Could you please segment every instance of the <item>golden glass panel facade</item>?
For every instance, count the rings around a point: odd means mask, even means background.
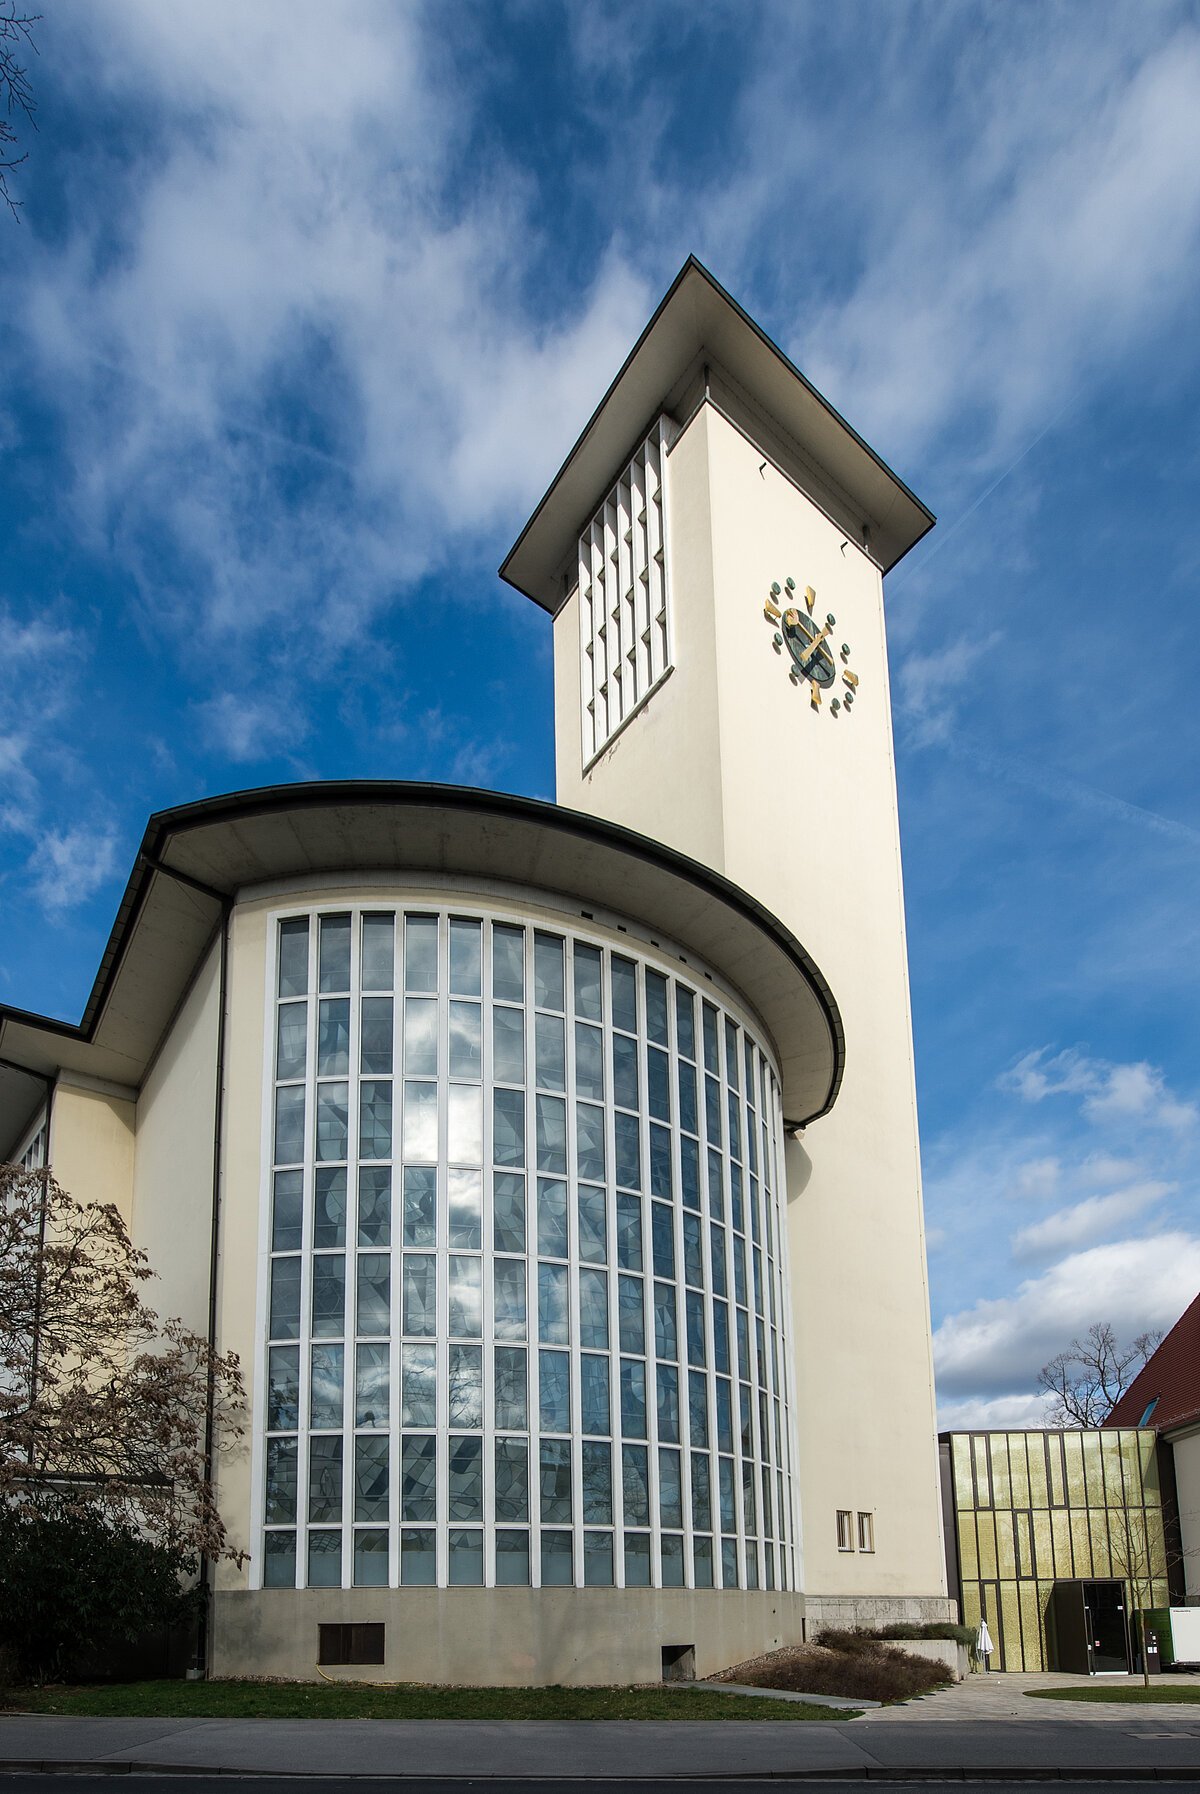
[[[991,1668],[1032,1671],[1056,1668],[1051,1606],[1053,1584],[1066,1580],[1120,1580],[1126,1584],[1128,1610],[1169,1605],[1167,1553],[1154,1432],[1130,1429],[951,1434],[943,1437],[951,1490],[963,1622],[975,1628],[985,1616],[995,1645]]]

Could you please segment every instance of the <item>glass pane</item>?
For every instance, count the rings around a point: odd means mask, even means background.
[[[672,1147],[670,1129],[652,1123],[650,1129],[650,1194],[670,1201],[673,1194],[672,1165]],[[693,1142],[686,1143],[694,1146]]]
[[[525,1215],[525,1177],[513,1173],[497,1172],[493,1180],[494,1251],[524,1253],[526,1244]]]
[[[316,1171],[314,1185],[313,1247],[317,1249],[343,1246],[346,1240],[347,1170],[323,1168]]]
[[[406,1344],[402,1349],[402,1427],[407,1428],[433,1427],[437,1424],[436,1401],[436,1346]]]
[[[538,1336],[543,1343],[566,1344],[569,1339],[569,1294],[567,1265],[540,1262],[538,1269]]]
[[[535,1021],[536,1039],[536,1082],[541,1087],[556,1091],[565,1090],[565,1023],[560,1016],[538,1014]]]
[[[661,1541],[661,1556],[662,1586],[666,1588],[673,1587],[683,1587],[685,1577],[684,1568],[683,1537],[678,1534],[663,1535]]]
[[[586,1532],[584,1536],[584,1580],[586,1586],[611,1586],[613,1581],[613,1543],[611,1533]]]
[[[726,1252],[725,1234],[723,1228],[713,1222],[710,1227],[710,1263],[713,1291],[716,1296],[723,1297],[727,1294],[727,1282],[725,1256]]]
[[[542,1532],[541,1537],[541,1586],[571,1586],[573,1582],[573,1565],[572,1534],[568,1532]]]
[[[350,1006],[348,998],[322,999],[319,1004],[317,1058],[318,1076],[345,1076],[350,1070],[349,1046]]]
[[[723,1451],[731,1451],[733,1447],[733,1429],[731,1387],[729,1381],[723,1378],[718,1378],[715,1385],[716,1395],[717,1441],[718,1448]]]
[[[637,1032],[637,968],[633,961],[613,954],[611,964],[612,994],[612,1015],[613,1027],[632,1033]]]
[[[688,1358],[690,1364],[702,1366],[706,1363],[705,1342],[704,1303],[702,1294],[698,1291],[688,1290],[685,1303]]]
[[[658,1365],[656,1373],[658,1436],[661,1441],[669,1443],[678,1443],[680,1438],[678,1369],[672,1365]]]
[[[691,1454],[691,1487],[692,1523],[694,1530],[708,1532],[712,1526],[711,1478],[711,1464],[707,1453],[698,1451]]]
[[[389,1350],[388,1345],[367,1344],[357,1347],[355,1406],[355,1426],[371,1428],[386,1428],[389,1423],[389,1383],[390,1379]]]
[[[436,1439],[431,1436],[410,1436],[404,1438],[402,1448],[401,1514],[404,1520],[434,1520],[436,1516]]]
[[[540,1512],[543,1523],[570,1524],[572,1517],[572,1500],[569,1441],[564,1440],[542,1440],[540,1450]]]
[[[638,1044],[635,1039],[615,1033],[612,1041],[613,1055],[613,1093],[615,1103],[635,1110],[638,1105]]]
[[[639,1360],[621,1359],[621,1431],[626,1438],[643,1439],[647,1436],[646,1403],[646,1374],[644,1361]]]
[[[694,1585],[698,1588],[712,1588],[714,1584],[713,1546],[711,1538],[703,1538],[697,1537],[694,1541],[693,1552],[694,1574]]]
[[[354,1533],[354,1584],[358,1587],[380,1587],[387,1586],[389,1574],[389,1539],[386,1530],[359,1530]]]
[[[614,1120],[615,1141],[616,1179],[619,1186],[632,1189],[641,1189],[640,1126],[637,1116],[617,1111]]]
[[[282,998],[306,994],[308,989],[308,951],[309,923],[307,918],[297,918],[280,922],[277,995]]]
[[[308,1533],[308,1587],[340,1587],[342,1579],[341,1570],[341,1531],[321,1531]]]
[[[703,1030],[704,1062],[706,1071],[719,1076],[720,1062],[718,1028],[718,1019],[715,1009],[706,1002],[702,1004],[703,1018]]]
[[[319,989],[323,992],[342,992],[350,990],[350,916],[324,916],[320,922],[319,957]]]
[[[607,1237],[605,1193],[603,1189],[587,1185],[580,1187],[578,1199],[579,1257],[585,1261],[603,1263],[607,1261]]]
[[[300,1251],[302,1241],[303,1173],[298,1170],[276,1172],[274,1178],[272,1236],[272,1250],[276,1252]]]
[[[682,1527],[683,1523],[680,1452],[669,1449],[659,1449],[659,1496],[660,1522],[663,1527]]]
[[[529,1534],[524,1531],[505,1531],[496,1532],[496,1586],[527,1586],[530,1578],[529,1549]]]
[[[604,1096],[603,1035],[599,1028],[577,1022],[575,1028],[575,1088],[578,1096],[602,1100]]]
[[[298,1256],[273,1259],[271,1264],[270,1337],[278,1339],[293,1339],[299,1336],[301,1288],[301,1261]]]
[[[573,952],[575,1010],[576,1016],[597,1022],[602,1020],[601,971],[601,954],[599,950],[576,942]]]
[[[626,1526],[650,1525],[650,1497],[647,1447],[626,1445],[622,1449],[622,1476],[624,1521]]]
[[[694,1133],[698,1133],[697,1079],[694,1067],[686,1062],[681,1061],[678,1066],[680,1125],[682,1129]]]
[[[277,1016],[276,1075],[277,1079],[304,1078],[306,1065],[307,1021],[307,1002],[281,1004]]]
[[[524,1340],[526,1333],[526,1268],[524,1260],[510,1259],[495,1259],[494,1264],[494,1337],[503,1340]]]
[[[449,1425],[454,1428],[477,1429],[482,1426],[482,1349],[477,1346],[451,1344],[448,1351],[448,1383]]]
[[[295,1523],[297,1516],[297,1497],[298,1475],[297,1443],[296,1439],[271,1439],[267,1441],[266,1466],[265,1519],[267,1523]]]
[[[309,1510],[308,1517],[310,1521],[336,1521],[342,1518],[342,1479],[343,1437],[320,1436],[311,1438],[309,1449]]]
[[[604,1180],[605,1173],[604,1111],[601,1107],[580,1102],[576,1106],[577,1152],[578,1175],[583,1179]]]
[[[363,1245],[389,1246],[391,1240],[391,1170],[386,1167],[365,1167],[359,1171],[358,1222],[358,1244]]]
[[[737,1542],[735,1538],[724,1537],[721,1542],[722,1586],[726,1588],[737,1588],[739,1584],[737,1552]]]
[[[449,1332],[451,1337],[480,1338],[482,1327],[481,1296],[481,1262],[478,1258],[452,1256],[449,1261]]]
[[[609,1391],[609,1359],[605,1356],[582,1354],[581,1359],[581,1431],[587,1435],[608,1435],[611,1431]]]
[[[408,916],[405,925],[405,989],[419,992],[436,992],[438,988],[438,922],[436,917],[424,917]]]
[[[319,1084],[317,1091],[316,1142],[316,1156],[319,1161],[339,1161],[347,1159],[349,1091],[347,1083]]]
[[[644,1303],[642,1279],[630,1276],[621,1276],[618,1281],[618,1307],[619,1339],[621,1350],[636,1353],[643,1353],[645,1349]]]
[[[493,1162],[498,1165],[523,1165],[525,1161],[525,1092],[518,1090],[496,1089],[493,1093]]]
[[[538,1224],[537,1235],[539,1255],[545,1257],[566,1258],[568,1254],[567,1229],[567,1186],[553,1179],[538,1179]]]
[[[453,1521],[483,1521],[483,1441],[476,1438],[452,1438],[449,1443],[448,1466],[448,1516]]]
[[[296,1579],[296,1536],[294,1532],[268,1532],[264,1540],[264,1585],[268,1587],[294,1587]]]
[[[650,1539],[648,1534],[627,1534],[624,1543],[625,1565],[625,1586],[630,1587],[650,1587]]]
[[[526,1371],[526,1352],[520,1348],[496,1346],[494,1354],[495,1403],[495,1425],[497,1429],[525,1430],[528,1425]]]
[[[345,1295],[345,1260],[341,1254],[319,1256],[313,1259],[312,1306],[312,1334],[318,1338],[340,1337],[344,1331]]]
[[[481,993],[481,926],[479,922],[460,919],[450,919],[450,992],[456,995],[478,997]]]
[[[623,1269],[639,1271],[643,1269],[641,1203],[637,1195],[619,1194],[616,1199],[617,1215],[616,1229],[617,1263]]]
[[[274,1159],[277,1164],[296,1164],[304,1159],[305,1093],[303,1086],[285,1086],[277,1089],[275,1101],[275,1130]]]
[[[361,1521],[388,1520],[389,1462],[389,1442],[385,1436],[357,1436],[355,1443],[355,1519]]]
[[[482,1165],[483,1145],[482,1102],[482,1088],[476,1085],[450,1084],[449,1089],[448,1118],[448,1154],[451,1164]]]
[[[390,1074],[393,1069],[393,1000],[389,997],[363,997],[361,1004],[360,1070],[365,1074]]]
[[[651,1206],[653,1259],[655,1274],[661,1277],[675,1279],[674,1229],[672,1210],[664,1204],[654,1202]]]
[[[432,1246],[436,1239],[436,1168],[432,1167],[406,1167],[403,1174],[403,1232],[404,1244],[410,1246]]]
[[[607,1349],[609,1342],[607,1273],[598,1270],[582,1269],[579,1274],[580,1344],[584,1347]]]
[[[708,1426],[708,1402],[707,1379],[702,1372],[690,1371],[688,1377],[689,1415],[690,1440],[694,1445],[705,1446],[709,1443]]]
[[[648,1105],[651,1116],[664,1121],[670,1121],[670,1090],[669,1061],[666,1053],[655,1049],[649,1049],[647,1059]]]
[[[269,1355],[267,1402],[267,1428],[273,1431],[290,1431],[298,1428],[299,1408],[299,1346],[280,1346],[270,1348]]]
[[[677,1051],[683,1058],[695,1059],[694,997],[693,993],[676,984],[675,991],[676,1013],[676,1031]]]
[[[364,1159],[390,1158],[392,1150],[392,1085],[390,1081],[364,1081],[360,1085],[360,1156]]]
[[[539,1392],[540,1426],[544,1432],[566,1432],[570,1429],[569,1358],[565,1352],[542,1350],[539,1354]]]
[[[341,1345],[331,1346],[313,1346],[311,1350],[310,1373],[310,1426],[315,1429],[328,1428],[342,1429],[344,1421],[343,1384],[344,1362],[344,1349]]]
[[[562,1011],[564,1007],[564,944],[561,937],[538,933],[535,937],[535,1002],[538,1007]]]
[[[434,1083],[406,1082],[404,1086],[404,1118],[403,1155],[406,1161],[433,1163],[437,1158],[437,1087]]]
[[[409,1334],[432,1337],[436,1331],[436,1260],[431,1256],[405,1254],[403,1270],[403,1331]]]
[[[492,992],[494,1000],[520,1003],[524,1002],[524,929],[495,923],[492,930]]]
[[[404,1007],[404,1069],[407,1076],[434,1076],[437,1072],[437,1034],[438,1006],[436,1000],[421,998],[407,998]]]
[[[449,1004],[449,1042],[450,1074],[453,1078],[476,1079],[482,1077],[482,1010],[478,1003],[454,1001]]]
[[[562,1098],[538,1095],[536,1101],[537,1155],[538,1169],[561,1176],[566,1176],[567,1167],[565,1102]]]
[[[609,1444],[588,1440],[582,1444],[582,1493],[583,1517],[585,1521],[602,1524],[610,1524],[613,1518],[611,1448]]]
[[[495,1517],[497,1521],[522,1521],[529,1519],[528,1446],[525,1440],[499,1438],[495,1445]]]
[[[366,991],[391,991],[394,983],[394,917],[390,914],[373,914],[362,917],[362,988]]]
[[[664,1047],[668,1045],[667,996],[667,979],[657,972],[647,970],[645,974],[646,990],[646,1019],[648,1040]]]
[[[386,1337],[390,1330],[390,1258],[388,1254],[360,1253],[358,1257],[357,1308],[357,1330],[360,1335]]]
[[[675,1292],[674,1284],[655,1283],[653,1287],[655,1342],[656,1355],[661,1359],[675,1360],[678,1356]]]
[[[525,1079],[524,1054],[524,1010],[497,1006],[492,1010],[493,1050],[493,1077],[499,1083],[522,1084]]]
[[[449,1532],[449,1582],[451,1586],[482,1586],[484,1578],[483,1549],[483,1530],[451,1528]]]
[[[452,1169],[448,1175],[448,1215],[449,1245],[453,1248],[476,1250],[482,1245],[482,1172],[474,1170]]]
[[[401,1582],[408,1586],[434,1586],[436,1582],[436,1567],[435,1532],[431,1529],[406,1529],[401,1531]]]

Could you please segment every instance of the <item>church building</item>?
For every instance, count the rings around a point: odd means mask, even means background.
[[[251,1405],[245,1441],[217,1460],[219,1507],[245,1562],[213,1565],[208,1672],[312,1678],[318,1661],[355,1663],[355,1677],[510,1684],[644,1681],[691,1662],[700,1676],[836,1623],[950,1617],[942,1533],[898,819],[884,616],[884,576],[934,523],[928,511],[706,271],[688,260],[500,569],[553,628],[557,803],[456,786],[379,781],[279,785],[186,804],[151,817],[80,1024],[0,1007],[0,1158],[46,1163],[73,1197],[115,1202],[159,1275],[151,1300],[242,1359]]]

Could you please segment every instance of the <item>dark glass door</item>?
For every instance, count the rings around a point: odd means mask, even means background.
[[[1088,1628],[1092,1673],[1128,1672],[1129,1666],[1124,1589],[1122,1583],[1105,1581],[1084,1583],[1084,1597]]]

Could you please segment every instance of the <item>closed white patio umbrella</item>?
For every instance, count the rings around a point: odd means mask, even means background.
[[[980,1622],[975,1643],[976,1656],[983,1661],[985,1672],[990,1669],[988,1659],[994,1647],[985,1616]]]

